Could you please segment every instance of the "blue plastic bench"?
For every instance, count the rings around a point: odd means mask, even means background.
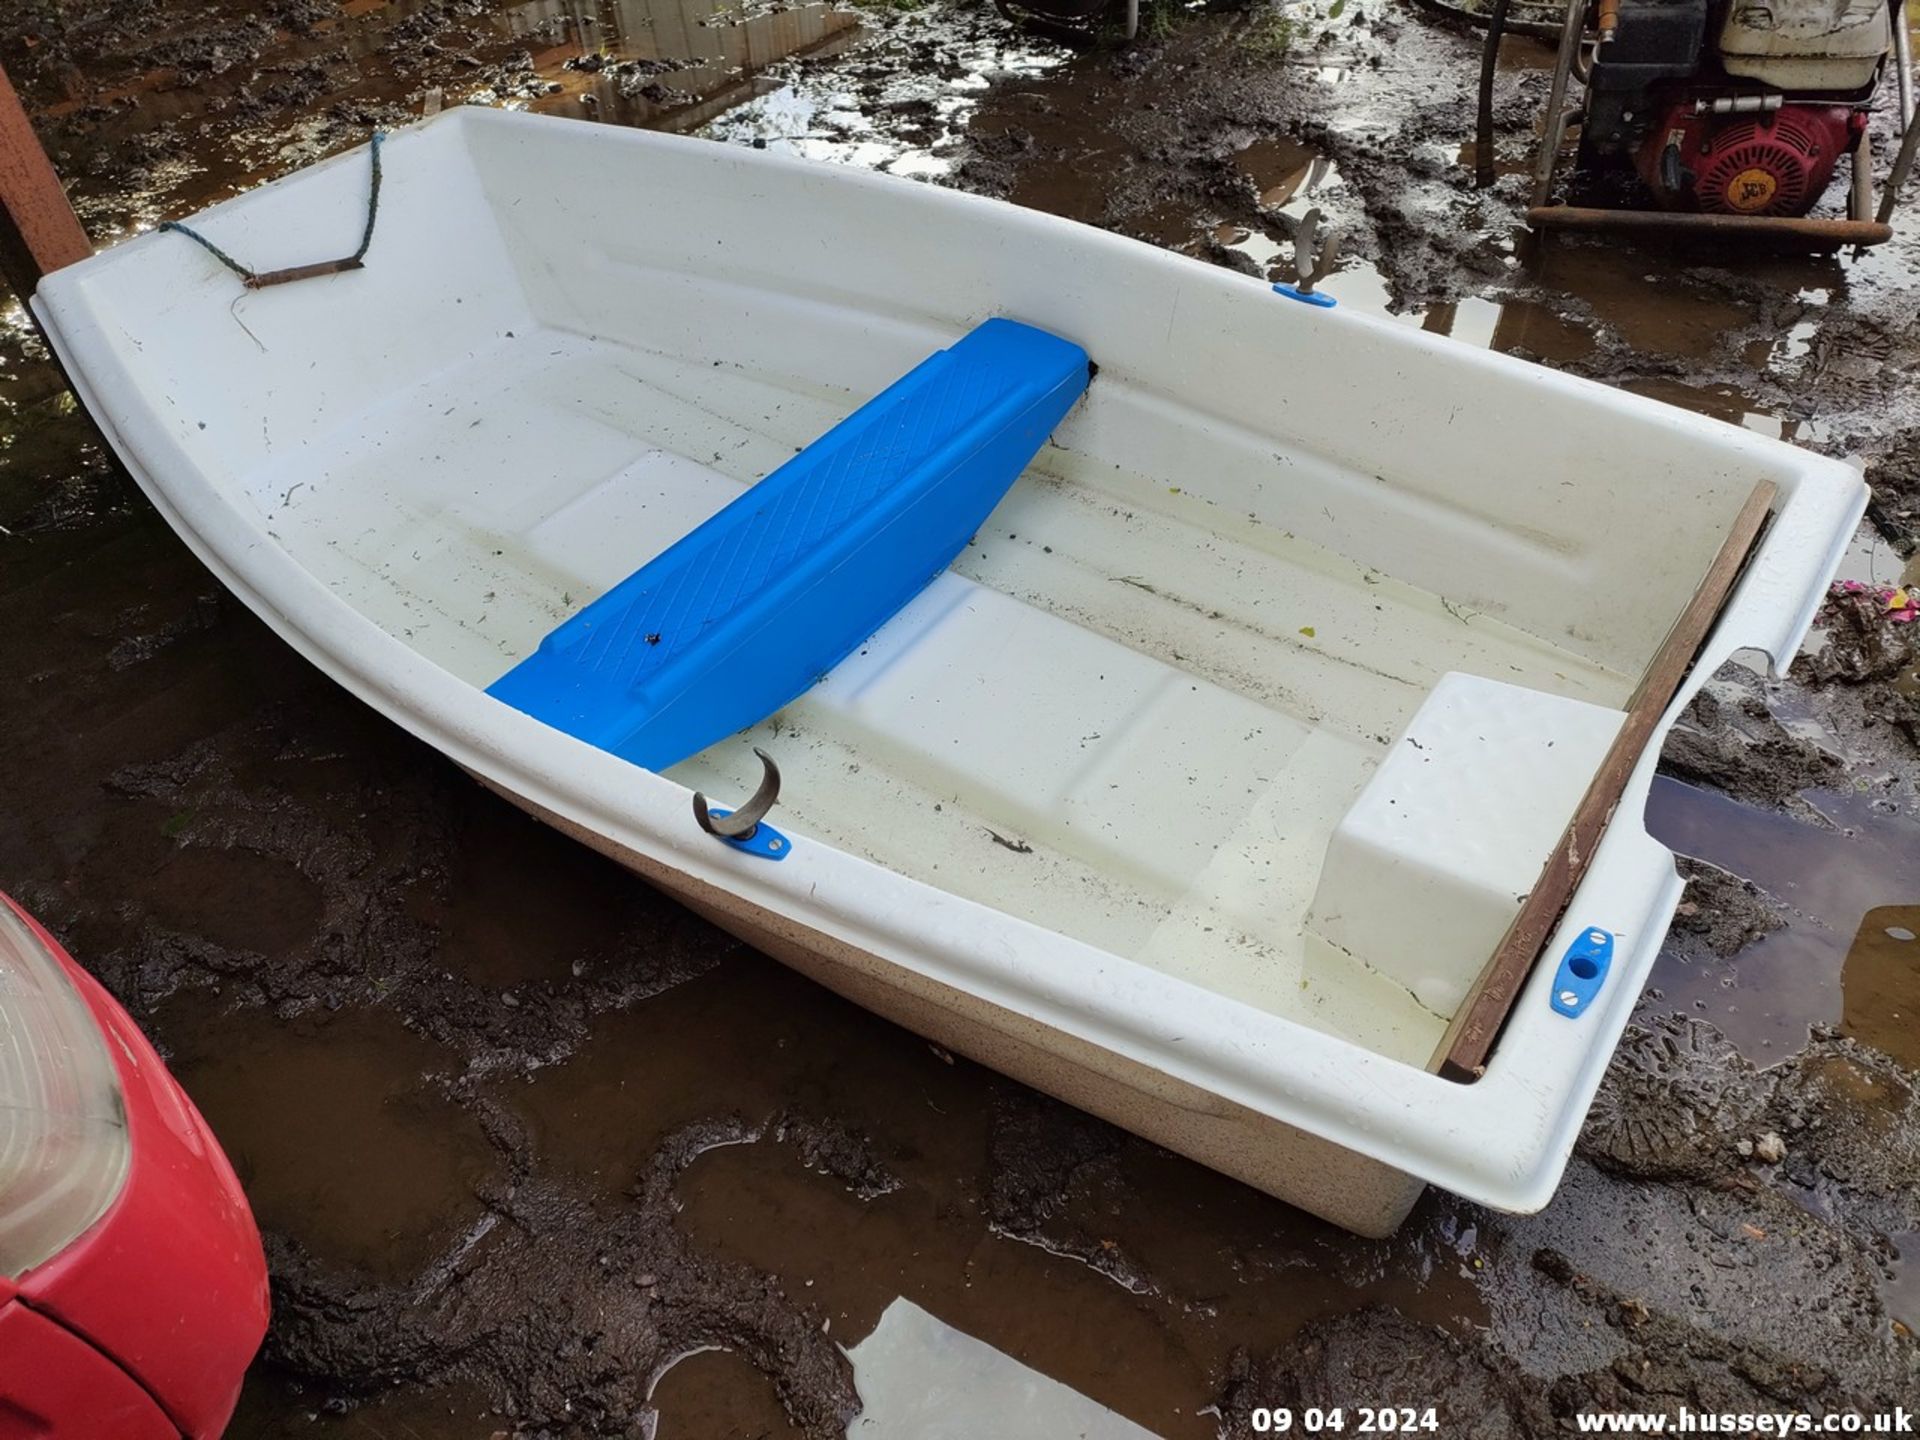
[[[1004,495],[1089,383],[1089,360],[1082,348],[1025,324],[994,318],[924,362],[682,539],[549,633],[536,651],[489,687],[489,693],[544,722],[650,769],[665,768],[770,715],[811,687],[945,569]]]

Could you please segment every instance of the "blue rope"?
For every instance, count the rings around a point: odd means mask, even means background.
[[[225,266],[247,282],[254,282],[257,278],[255,272],[232,257],[205,236],[183,223],[168,220],[158,228],[164,232],[169,231],[181,234],[201,246]]]
[[[385,137],[384,132],[376,130],[370,140],[371,182],[366,224],[360,244],[353,254],[341,260],[264,273],[256,271],[237,260],[201,233],[184,223],[171,221],[161,224],[159,230],[179,233],[199,245],[240,278],[249,289],[309,276],[360,268],[371,246],[378,218],[382,184],[381,146]]]
[[[363,261],[371,246],[378,217],[382,183],[381,150],[385,132],[375,130],[371,137],[369,148],[371,167],[371,181],[366,224],[361,242],[351,258],[356,264]]]

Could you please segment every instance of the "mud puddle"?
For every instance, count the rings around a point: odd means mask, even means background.
[[[763,3],[716,4],[709,0],[539,0],[507,7],[501,17],[511,35],[528,43],[532,73],[546,83],[547,93],[532,98],[532,107],[543,112],[654,128],[691,129],[773,86],[763,73],[791,57],[832,54],[859,35],[857,11],[824,3]]]
[[[350,1410],[291,1380],[276,1385],[254,1384],[246,1389],[227,1433],[239,1440],[309,1440],[318,1434],[345,1440],[493,1440],[506,1426],[496,1406],[481,1390],[458,1386],[394,1391]]]
[[[585,1433],[837,1435],[870,1396],[874,1436],[928,1433],[887,1429],[889,1415],[933,1423],[926,1396],[945,1392],[944,1424],[997,1396],[1034,1398],[1097,1435],[1211,1436],[1221,1377],[1246,1346],[1277,1347],[1324,1318],[1379,1304],[1477,1342],[1489,1318],[1476,1286],[1498,1255],[1438,1196],[1391,1242],[1362,1242],[941,1052],[761,959],[744,956],[603,1022],[570,1060],[468,1085],[422,1087],[417,1038],[359,1054],[352,1037],[396,1028],[387,1017],[341,1012],[342,1051],[316,1068],[295,1044],[268,1069],[251,1053],[232,1058],[224,1074],[320,1073],[336,1062],[356,1069],[336,1124],[377,1131],[360,1149],[304,1122],[301,1102],[278,1096],[280,1187],[382,1161],[379,1131],[450,1092],[476,1115],[501,1160],[485,1174],[422,1163],[408,1171],[406,1215],[357,1216],[389,1234],[427,1196],[441,1248],[375,1277],[358,1268],[328,1220],[268,1192],[257,1200],[271,1239],[280,1331],[251,1387],[239,1435],[384,1432],[450,1437],[518,1427],[564,1429],[569,1406]],[[273,1152],[255,1139],[268,1116],[240,1105],[233,1116],[242,1171],[258,1173]],[[219,1126],[227,1093],[219,1066],[183,1064]],[[440,1390],[494,1395],[481,1428]],[[487,1215],[456,1236],[478,1195]]]
[[[651,1399],[660,1416],[654,1432],[655,1440],[776,1440],[802,1435],[791,1422],[772,1383],[749,1362],[724,1348],[694,1352],[676,1361],[657,1381]]]
[[[1767,679],[1758,656],[1730,664],[1712,679],[1669,738],[1646,815],[1649,832],[1672,848],[1718,869],[1700,874],[1652,981],[1663,1003],[1707,1018],[1753,1060],[1770,1065],[1800,1049],[1811,1026],[1851,1036],[1911,1066],[1920,1060],[1920,956],[1899,938],[1920,898],[1919,702],[1920,636],[1889,599],[1915,572],[1887,540],[1867,525],[1841,563],[1839,578],[1786,682]]]
[[[1912,1066],[1920,1066],[1920,944],[1901,939],[1920,912],[1920,822],[1872,811],[1854,795],[1812,791],[1806,799],[1827,825],[1758,809],[1665,777],[1656,783],[1647,811],[1648,829],[1660,842],[1755,884],[1777,904],[1777,926],[1725,959],[1689,960],[1670,947],[1650,978],[1665,1004],[1705,1017],[1757,1063],[1769,1064],[1798,1052],[1813,1025],[1836,1028]]]
[[[1378,1301],[1469,1334],[1486,1318],[1473,1286],[1474,1245],[1423,1214],[1398,1241],[1366,1244],[1062,1107],[1045,1104],[771,966],[705,976],[607,1024],[573,1060],[497,1091],[501,1102],[525,1117],[538,1164],[570,1174],[614,1208],[651,1152],[694,1119],[723,1113],[738,1121],[737,1142],[710,1149],[676,1183],[676,1228],[703,1252],[780,1276],[788,1296],[815,1311],[837,1345],[856,1348],[902,1299],[1025,1369],[1161,1436],[1209,1436],[1216,1378],[1236,1347],[1280,1344],[1312,1318]]]
[[[1842,977],[1845,1004],[1840,1029],[1912,1067],[1920,1070],[1920,953],[1915,952],[1920,935],[1920,903],[1876,907],[1863,916],[1844,963]]]
[[[1895,1257],[1882,1292],[1889,1314],[1911,1334],[1920,1333],[1920,1230],[1894,1236]]]
[[[153,224],[365,139],[374,126],[400,124],[458,102],[505,104],[575,117],[687,131],[771,87],[760,77],[782,62],[829,55],[861,34],[858,11],[818,0],[792,5],[763,0],[285,0],[262,7],[225,3],[89,10],[55,0],[40,0],[0,24],[0,46],[98,241]]]
[[[175,1049],[171,1066],[222,1141],[262,1226],[303,1237],[303,1244],[323,1261],[386,1283],[412,1277],[476,1223],[484,1212],[479,1196],[501,1167],[476,1118],[448,1099],[436,1080],[456,1061],[443,1047],[410,1032],[392,1012],[355,1009],[283,1023],[262,1010],[225,1014],[200,994],[171,1001],[155,1019],[160,1033],[187,1037]]]

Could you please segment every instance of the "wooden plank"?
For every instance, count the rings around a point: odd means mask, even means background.
[[[1457,1082],[1477,1079],[1518,996],[1587,869],[1630,777],[1660,720],[1677,693],[1764,528],[1777,493],[1772,482],[1761,481],[1748,497],[1700,584],[1659,648],[1630,700],[1622,727],[1520,911],[1469,991],[1428,1067]]]
[[[0,66],[0,276],[22,301],[31,295],[44,275],[88,257],[93,247],[69,201],[53,165],[40,144],[17,93]]]

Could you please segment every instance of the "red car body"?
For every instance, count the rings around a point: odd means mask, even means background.
[[[107,1042],[124,1101],[131,1157],[121,1190],[101,1217],[55,1255],[9,1279],[0,1275],[0,1440],[214,1440],[232,1415],[245,1369],[263,1338],[268,1315],[267,1275],[260,1239],[238,1179],[204,1121],[131,1018],[31,917],[0,895],[61,965]]]

